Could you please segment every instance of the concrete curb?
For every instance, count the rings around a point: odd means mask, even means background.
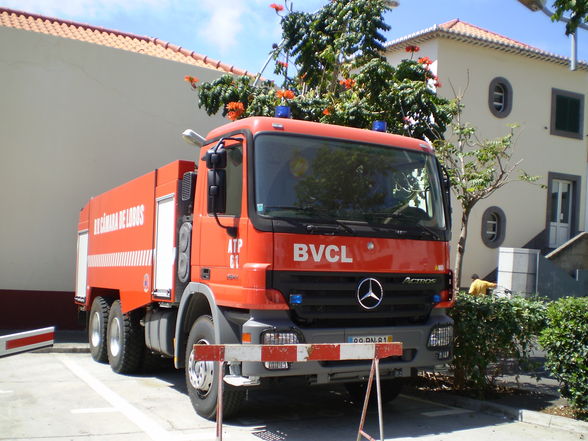
[[[488,402],[441,392],[431,393],[424,392],[421,396],[428,400],[438,403],[480,412],[488,413],[505,417],[509,419],[526,423],[531,424],[568,431],[584,435],[588,434],[588,422],[579,421],[573,419],[541,412],[523,409],[519,409],[491,402]],[[410,396],[410,392],[405,394]]]
[[[90,353],[90,349],[88,344],[81,343],[77,344],[67,343],[57,343],[53,345],[54,346],[39,349],[33,352],[40,353]]]

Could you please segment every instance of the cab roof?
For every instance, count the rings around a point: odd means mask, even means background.
[[[364,129],[284,118],[260,117],[251,117],[235,121],[212,130],[207,137],[207,142],[212,142],[220,137],[242,131],[249,131],[254,136],[259,133],[288,133],[357,141],[374,144],[387,145],[432,153],[432,147],[425,141],[404,136]]]

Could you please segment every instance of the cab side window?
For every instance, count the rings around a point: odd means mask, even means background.
[[[243,160],[242,149],[240,145],[236,145],[235,147],[228,150],[227,153],[227,165],[226,169],[227,189],[226,210],[224,214],[226,215],[239,217],[241,215],[243,180]]]

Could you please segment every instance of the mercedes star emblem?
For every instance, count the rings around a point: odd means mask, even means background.
[[[383,299],[384,290],[379,281],[373,278],[364,278],[359,284],[356,291],[358,303],[365,309],[370,310],[379,306]]]

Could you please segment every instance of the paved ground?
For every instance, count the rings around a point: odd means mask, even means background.
[[[185,393],[183,373],[170,369],[154,375],[123,376],[112,373],[109,366],[93,362],[87,353],[22,353],[0,359],[0,440],[72,441],[215,440],[214,423],[200,418],[195,414]],[[311,440],[332,441],[355,440],[361,411],[351,403],[341,387],[317,387],[312,388],[293,388],[250,392],[245,408],[238,417],[226,423],[223,439],[230,440],[306,441]],[[412,396],[403,395],[384,408],[385,434],[387,440],[432,440],[471,441],[552,440],[563,441],[584,439],[588,434],[520,422],[479,411],[473,411]],[[366,430],[375,437],[378,433],[377,412],[370,411]]]

